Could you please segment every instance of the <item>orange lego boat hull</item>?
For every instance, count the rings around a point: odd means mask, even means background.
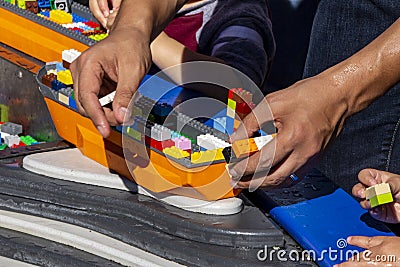
[[[135,181],[138,184],[154,192],[167,192],[209,201],[236,196],[241,191],[232,189],[230,185],[230,178],[225,168],[225,163],[212,164],[208,166],[189,169],[171,160],[157,152],[147,148],[142,144],[134,140],[124,140],[125,150],[125,154],[130,156],[125,160],[122,142],[122,133],[113,130],[109,138],[105,139],[100,135],[90,119],[82,116],[73,110],[46,97],[44,97],[56,128],[60,136],[69,142],[77,146],[84,155],[128,178]]]

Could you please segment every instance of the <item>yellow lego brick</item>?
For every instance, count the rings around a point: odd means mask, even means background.
[[[234,153],[237,158],[240,158],[251,155],[253,153],[257,152],[258,150],[258,148],[253,138],[248,139],[240,140],[234,142],[232,145],[232,149]]]
[[[219,148],[221,149],[202,151],[193,153],[191,156],[191,162],[194,164],[205,163],[210,162],[210,163],[217,160],[223,160],[224,158],[223,154],[222,153],[223,148]]]
[[[190,155],[187,151],[182,150],[174,146],[173,146],[169,148],[165,148],[163,151],[163,153],[172,157],[179,159],[187,157],[191,156]]]
[[[22,9],[26,9],[26,5],[25,0],[17,0],[18,7]]]
[[[228,108],[230,108],[234,110],[236,109],[236,101],[232,100],[233,99],[228,99],[228,103],[227,104]]]
[[[50,19],[60,24],[65,24],[72,23],[73,19],[72,20],[72,15],[62,10],[51,10],[50,13]]]
[[[67,85],[72,85],[73,83],[72,75],[71,74],[70,70],[67,70],[63,71],[59,71],[57,74],[57,80]]]

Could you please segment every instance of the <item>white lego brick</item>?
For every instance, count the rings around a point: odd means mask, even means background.
[[[8,146],[10,147],[14,145],[19,145],[20,141],[20,137],[15,135],[11,135],[4,137],[4,143]]]
[[[372,186],[366,189],[366,199],[368,200],[378,195],[386,194],[387,193],[391,193],[390,186],[388,183],[382,183],[374,186]]]
[[[71,63],[78,57],[79,57],[81,53],[78,51],[74,49],[69,49],[71,50],[66,50],[62,51],[62,60],[67,61],[65,62]]]
[[[151,129],[151,138],[157,141],[163,141],[171,139],[171,130],[163,126],[159,125],[154,125]]]
[[[203,135],[199,135],[197,138],[197,144],[201,147],[208,150],[212,150],[216,149],[223,148],[230,146],[230,144],[210,134],[207,134]]]
[[[112,102],[113,102],[116,92],[116,91],[113,92],[99,99],[100,104],[102,107]]]
[[[268,143],[273,140],[273,136],[271,135],[267,135],[265,136],[256,137],[255,136],[254,141],[258,149],[259,150],[260,150]]]
[[[62,103],[63,103],[68,106],[69,104],[69,97],[61,93],[59,93],[58,96],[58,100]]]
[[[229,107],[227,107],[227,113],[226,114],[228,117],[235,118],[235,110]]]

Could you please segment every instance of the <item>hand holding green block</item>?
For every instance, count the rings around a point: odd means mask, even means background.
[[[388,183],[382,183],[374,186],[372,186],[366,189],[366,199],[370,201],[370,204],[371,208],[381,205],[393,202],[393,198],[391,192],[390,187]]]

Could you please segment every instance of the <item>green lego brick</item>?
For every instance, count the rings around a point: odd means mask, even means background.
[[[29,136],[21,136],[20,138],[22,143],[23,143],[28,146],[33,145],[31,144],[39,142],[32,137],[28,135]]]
[[[1,146],[0,144],[0,151],[3,150],[7,148],[7,145],[6,144],[2,144]]]
[[[377,206],[393,202],[393,198],[391,193],[387,193],[379,195],[373,197],[370,199],[369,199],[371,207],[372,208],[376,207]]]
[[[5,104],[0,104],[0,122],[8,122],[8,118],[9,110],[8,106],[4,105]]]
[[[236,101],[229,99],[228,100],[228,104],[227,102],[228,107],[229,107],[234,110],[236,110]]]
[[[127,134],[137,140],[140,141],[142,140],[142,134],[140,132],[133,129],[129,127],[127,129]]]

